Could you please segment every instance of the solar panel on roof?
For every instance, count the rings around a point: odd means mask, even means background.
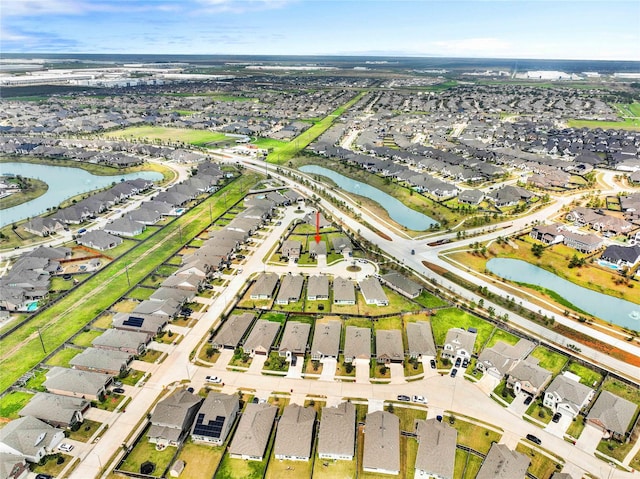
[[[144,318],[140,317],[130,316],[123,322],[123,325],[128,326],[137,327],[141,327],[144,322]]]

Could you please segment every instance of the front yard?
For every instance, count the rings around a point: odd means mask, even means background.
[[[483,454],[487,454],[493,442],[498,442],[503,434],[455,417],[453,423],[451,423],[451,414],[442,419],[447,422],[458,431],[457,443],[463,445],[467,446]]]

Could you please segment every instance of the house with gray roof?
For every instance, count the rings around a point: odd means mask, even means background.
[[[332,242],[333,248],[335,252],[340,254],[351,253],[353,250],[353,245],[349,239],[344,235],[338,235],[332,238]]]
[[[344,359],[346,363],[351,363],[356,359],[365,359],[370,360],[371,356],[371,329],[362,327],[351,326],[347,326],[345,335],[344,350]]]
[[[275,301],[276,304],[283,305],[299,301],[301,296],[304,282],[304,277],[301,275],[286,274],[283,278],[278,292]]]
[[[122,372],[127,370],[129,362],[133,359],[132,355],[126,352],[107,350],[95,348],[87,348],[81,353],[70,360],[69,363],[73,368],[82,370],[102,373],[114,375],[118,375]]]
[[[404,359],[404,350],[401,330],[378,330],[376,333],[376,361],[381,364],[396,363],[403,363]]]
[[[318,444],[317,448],[318,456],[322,459],[345,460],[349,461],[353,460],[355,445],[356,421],[356,415],[355,406],[350,402],[345,401],[334,407],[322,407],[322,414],[318,435]]]
[[[141,223],[145,225],[152,225],[156,223],[162,219],[162,215],[158,212],[152,209],[146,208],[139,208],[126,213],[125,217],[130,220],[135,221]]]
[[[543,405],[555,412],[569,413],[572,417],[576,417],[580,411],[588,405],[594,395],[594,390],[580,383],[580,377],[572,373],[565,371],[563,374],[556,376],[546,390],[543,401]]]
[[[181,308],[181,303],[177,300],[172,298],[168,298],[163,300],[147,300],[143,301],[136,306],[133,311],[134,314],[144,314],[160,316],[164,316],[168,318],[172,318],[177,316]]]
[[[478,189],[466,189],[468,190],[463,190],[459,193],[458,197],[458,201],[464,204],[477,205],[481,203],[484,198],[484,192]]]
[[[235,421],[239,411],[239,399],[237,394],[225,394],[211,391],[207,396],[201,406],[196,416],[191,433],[191,437],[195,441],[213,444],[219,446],[224,443]]]
[[[169,317],[165,315],[153,314],[145,314],[134,312],[132,313],[117,313],[112,319],[112,327],[119,330],[141,332],[145,333],[151,339],[161,332],[169,321]]]
[[[311,258],[315,258],[319,256],[327,256],[327,246],[326,242],[322,240],[318,242],[314,241],[310,241],[308,246],[309,248],[309,254]]]
[[[337,305],[354,305],[356,302],[356,298],[354,285],[352,281],[341,277],[335,277],[333,281],[333,303]]]
[[[22,456],[8,453],[0,452],[0,478],[5,479],[26,479],[29,475],[30,470],[24,457]]]
[[[460,357],[463,359],[471,359],[471,355],[473,354],[477,333],[468,331],[460,328],[450,328],[447,332],[443,349],[441,355],[444,358],[453,359]]]
[[[250,290],[250,299],[270,299],[272,298],[279,279],[278,275],[274,273],[261,273],[255,281]]]
[[[161,286],[151,295],[149,299],[153,301],[164,301],[168,299],[171,299],[175,301],[180,305],[182,305],[193,300],[196,296],[196,292],[188,290]]]
[[[561,472],[554,472],[551,477],[550,479],[575,479],[574,477],[567,473]]]
[[[437,355],[437,351],[432,332],[431,323],[426,321],[419,321],[415,322],[411,322],[406,324],[409,357],[419,359],[423,357],[434,357]]]
[[[114,248],[123,243],[123,239],[117,236],[113,235],[101,230],[95,230],[93,231],[89,231],[82,235],[77,237],[76,240],[77,244],[102,251]]]
[[[32,416],[45,422],[50,425],[55,427],[70,428],[84,421],[84,414],[91,406],[90,401],[80,398],[40,392],[35,395],[23,409],[19,412],[20,416]]]
[[[479,355],[476,367],[484,373],[487,373],[498,379],[502,379],[514,365],[530,353],[534,348],[534,343],[525,339],[520,339],[516,345],[510,345],[502,341],[498,341],[495,345],[489,348],[485,348]]]
[[[272,345],[280,328],[280,322],[261,320],[255,321],[255,323],[250,333],[242,347],[244,352],[249,354],[253,357],[255,354],[264,355],[268,355]]]
[[[280,254],[282,258],[289,260],[297,261],[300,256],[302,248],[301,242],[297,240],[285,240],[282,245]]]
[[[98,400],[105,395],[106,388],[113,378],[112,375],[60,367],[53,367],[47,371],[44,386],[50,393],[93,400]]]
[[[526,475],[530,462],[529,458],[524,454],[512,450],[503,444],[493,443],[478,472],[476,479],[524,479]]]
[[[236,349],[255,318],[254,313],[244,313],[242,314],[229,316],[218,329],[211,340],[211,343],[214,348],[221,349]]]
[[[515,394],[523,392],[535,397],[540,393],[551,380],[552,376],[551,372],[543,368],[538,365],[539,359],[529,356],[523,361],[518,362],[508,373],[506,382],[507,386],[513,389]]]
[[[397,272],[393,271],[384,275],[380,276],[380,281],[388,286],[392,289],[409,298],[416,298],[421,294],[423,290],[422,286],[403,275]]]
[[[359,282],[359,286],[366,303],[370,305],[387,306],[389,303],[388,299],[378,279],[373,277],[369,277]]]
[[[121,218],[113,221],[107,224],[103,229],[106,232],[118,236],[131,237],[136,236],[142,233],[146,228],[144,224],[125,218]]]
[[[121,351],[135,356],[143,354],[150,339],[149,335],[143,332],[129,331],[120,330],[111,328],[106,330],[103,334],[95,338],[92,342],[94,348],[116,351]]]
[[[195,274],[185,274],[183,275],[172,275],[166,278],[161,284],[162,287],[174,288],[181,289],[189,291],[198,292],[201,288],[205,282],[203,278]]]
[[[5,425],[0,431],[0,453],[11,454],[24,457],[28,462],[37,463],[44,457],[55,452],[55,448],[65,437],[64,431],[56,428],[32,416],[24,416],[24,417],[14,420]]]
[[[284,408],[282,416],[279,418],[274,446],[274,454],[276,459],[283,460],[287,460],[308,461],[311,456],[311,450],[316,414],[314,407],[303,407],[296,404],[290,404]]]
[[[285,328],[278,350],[280,356],[290,359],[292,355],[300,356],[304,356],[311,328],[311,324],[295,321],[287,321]]]
[[[267,444],[271,435],[271,431],[278,408],[265,403],[260,404],[248,403],[243,413],[228,450],[230,457],[248,460],[261,461],[263,460]]]
[[[316,321],[312,345],[311,348],[311,356],[312,360],[318,360],[328,357],[337,359],[339,352],[341,329],[342,321],[332,320],[331,321],[323,322]]]
[[[329,280],[327,276],[323,275],[317,276],[309,276],[307,284],[307,300],[313,301],[328,300],[329,298]]]
[[[603,390],[598,397],[587,416],[587,421],[597,427],[601,429],[605,437],[609,436],[621,441],[625,440],[628,432],[631,428],[638,408],[637,404],[620,397],[608,391]]]
[[[454,467],[456,450],[457,430],[444,422],[434,419],[425,420],[416,420],[416,434],[418,442],[418,448],[416,458],[414,479],[428,478],[439,479],[453,479],[454,475]]]
[[[179,389],[166,398],[158,402],[150,419],[151,426],[146,434],[150,442],[162,446],[179,446],[182,442],[189,431],[202,402],[202,398],[189,392],[185,389]]]
[[[60,232],[64,230],[64,224],[60,221],[54,218],[37,216],[27,221],[24,225],[24,229],[33,234],[44,237]]]
[[[394,475],[398,475],[400,471],[400,425],[398,416],[386,411],[377,411],[372,413],[367,414],[364,433],[364,449],[362,462],[363,470],[369,472]]]

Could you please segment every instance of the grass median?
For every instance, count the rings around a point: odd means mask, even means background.
[[[133,285],[140,281],[202,231],[210,222],[210,211],[214,220],[225,211],[225,203],[232,204],[239,200],[258,179],[256,174],[246,174],[227,186],[165,227],[149,240],[143,242],[81,284],[57,303],[38,314],[30,321],[3,340],[1,345],[0,368],[3,372],[0,378],[0,392],[4,391],[25,373],[37,365],[52,351],[63,344],[123,295]],[[224,191],[228,192],[225,202],[218,200]],[[44,351],[39,338],[40,333],[47,352]]]

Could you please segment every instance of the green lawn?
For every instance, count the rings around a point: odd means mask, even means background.
[[[568,126],[572,128],[581,128],[585,127],[587,128],[618,129],[636,131],[640,131],[640,119],[634,118],[629,118],[619,121],[610,121],[588,120],[583,120],[571,119],[567,121]]]
[[[525,454],[531,461],[528,472],[532,474],[539,479],[549,479],[553,473],[559,470],[555,466],[564,462],[559,459],[556,462],[547,456],[536,451],[524,443],[518,443],[515,451]]]
[[[283,478],[300,479],[305,479],[312,477],[313,460],[305,461],[281,460],[276,459],[272,449],[272,453],[269,460],[264,478],[267,479],[279,479]]]
[[[179,477],[182,479],[199,479],[203,477],[212,477],[222,458],[225,450],[224,446],[217,447],[204,444],[195,443],[188,439],[177,458],[185,461],[185,468]]]
[[[338,460],[340,461],[321,459],[316,456],[313,469],[313,479],[353,479],[356,475],[356,464],[355,460],[348,461],[344,460]]]
[[[72,342],[73,344],[84,347],[89,347],[92,345],[92,341],[99,336],[103,334],[103,331],[93,330],[84,331],[74,338]]]
[[[111,394],[106,397],[105,401],[101,402],[96,402],[94,406],[98,409],[109,411],[114,411],[119,404],[125,399],[124,395]]]
[[[542,400],[537,400],[533,401],[526,411],[526,414],[535,419],[547,425],[550,422],[554,412],[550,409],[542,405]]]
[[[69,367],[69,361],[76,356],[83,352],[81,350],[73,348],[65,348],[58,352],[53,356],[46,361],[47,366],[56,366]]]
[[[280,140],[269,138],[258,138],[250,143],[260,148],[269,149],[273,149],[282,147],[288,143],[287,141]]]
[[[77,431],[69,431],[69,438],[75,440],[82,442],[87,442],[91,438],[102,424],[102,423],[95,421],[85,419],[80,427]]]
[[[141,286],[135,288],[127,294],[127,298],[135,299],[136,300],[143,301],[149,299],[151,295],[155,292],[155,289],[146,287],[139,287]]]
[[[538,346],[532,351],[531,355],[539,360],[539,366],[550,371],[555,375],[560,373],[567,361],[567,357],[559,353],[554,352],[542,346]]]
[[[447,422],[458,431],[457,443],[463,445],[467,446],[475,450],[484,454],[488,453],[493,441],[497,442],[501,439],[502,434],[475,424],[462,420],[456,417],[454,422],[452,425],[449,418],[452,416],[445,416],[444,419]]]
[[[161,451],[156,450],[155,444],[150,443],[144,434],[135,446],[127,456],[120,468],[121,470],[136,473],[140,473],[140,465],[148,460],[156,465],[153,475],[160,477],[171,462],[173,456],[176,452],[176,448],[172,447],[168,447]]]
[[[602,379],[602,375],[596,371],[577,362],[571,361],[567,369],[569,371],[580,376],[580,383],[581,383],[592,388],[596,387]]]
[[[134,386],[141,379],[144,374],[144,372],[133,369],[130,369],[129,374],[124,378],[120,379],[123,384]]]
[[[154,363],[163,353],[160,351],[152,349],[147,349],[142,355],[137,358],[140,360],[149,363]]]
[[[216,474],[216,479],[262,479],[266,468],[266,458],[262,461],[247,461],[240,459],[232,458],[225,454],[221,462],[217,473]]]
[[[418,297],[412,300],[426,308],[434,308],[446,305],[446,301],[445,301],[440,298],[433,295],[426,291],[423,291]]]
[[[579,438],[586,425],[584,418],[581,416],[577,416],[579,417],[573,419],[566,432],[569,435],[577,439]]]
[[[513,390],[506,386],[506,380],[503,379],[494,390],[494,394],[509,404],[511,404],[515,398],[513,394]]]
[[[427,415],[427,412],[425,408],[401,407],[395,405],[393,408],[393,414],[399,417],[400,421],[400,430],[408,432],[414,432],[415,428],[415,420],[420,419],[426,419]]]
[[[454,479],[475,479],[476,476],[481,466],[483,459],[473,454],[464,451],[456,448],[454,472]]]
[[[34,395],[31,393],[19,391],[13,391],[0,399],[0,417],[11,420],[19,418],[19,412],[31,399]]]
[[[623,461],[634,445],[633,440],[628,443],[621,443],[614,440],[601,440],[597,447],[597,451],[598,451],[619,461]]]
[[[445,341],[447,331],[452,328],[457,327],[465,329],[472,327],[476,328],[478,332],[474,350],[477,352],[482,345],[485,344],[494,328],[492,324],[483,320],[478,317],[456,308],[448,308],[446,309],[438,310],[431,320],[435,343],[438,345],[443,345]]]
[[[47,391],[43,384],[46,380],[46,375],[47,371],[45,368],[40,370],[34,371],[34,376],[27,381],[25,386],[26,388],[42,392]]]
[[[37,334],[37,328],[41,328],[41,332],[46,348],[50,351],[61,345],[103,311],[129,289],[126,279],[124,266],[128,264],[130,283],[135,284],[169,258],[187,242],[194,238],[210,223],[209,206],[215,218],[224,211],[224,203],[216,200],[227,191],[230,204],[240,199],[257,180],[257,175],[246,174],[229,185],[224,187],[202,203],[190,210],[160,231],[151,242],[143,242],[81,284],[57,303],[35,315],[31,321],[3,340],[3,347],[0,353],[0,370],[4,371],[0,379],[0,392],[4,391],[24,373],[38,364],[45,356]]]
[[[495,345],[496,343],[501,341],[510,345],[514,345],[518,342],[520,338],[504,330],[497,328],[495,328],[492,335],[483,349],[489,348]]]
[[[616,380],[614,378],[608,377],[603,384],[603,389],[608,391],[614,394],[630,401],[636,404],[640,405],[640,390],[638,389]]]
[[[137,140],[158,141],[164,143],[188,143],[197,146],[203,146],[213,142],[219,142],[227,139],[226,135],[222,133],[203,130],[163,127],[159,126],[136,126],[117,131],[111,132],[105,135],[108,138],[137,139]]]
[[[68,464],[72,457],[68,455],[59,453],[56,453],[45,457],[45,461],[46,461],[44,465],[36,465],[32,468],[32,472],[39,474],[48,474],[54,477],[58,477],[60,473]],[[57,464],[57,458],[61,456],[64,460],[61,464]]]

